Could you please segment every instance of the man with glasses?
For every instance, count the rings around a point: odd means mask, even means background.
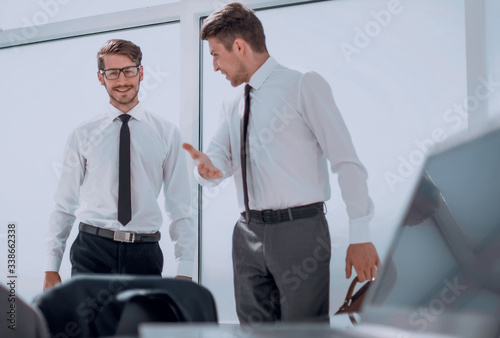
[[[67,240],[76,217],[76,210],[83,204],[79,215],[79,232],[70,250],[72,276],[85,273],[102,273],[152,275],[161,275],[163,267],[163,254],[159,245],[162,215],[157,199],[163,184],[165,200],[165,209],[172,221],[169,230],[170,236],[175,245],[178,278],[191,279],[196,241],[193,220],[190,214],[190,190],[184,153],[181,148],[181,136],[179,130],[172,124],[145,109],[139,102],[138,94],[143,75],[141,48],[129,41],[121,40],[109,40],[97,53],[99,82],[105,87],[110,99],[110,104],[105,114],[79,126],[72,132],[66,147],[59,183],[54,197],[56,204],[49,221],[48,259],[44,285],[44,290],[61,282],[59,271]]]

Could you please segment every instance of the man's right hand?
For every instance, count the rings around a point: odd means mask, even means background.
[[[185,142],[182,146],[186,151],[188,151],[194,161],[194,162],[198,169],[198,173],[199,173],[201,177],[208,180],[221,178],[223,175],[219,169],[215,167],[209,157],[205,154],[197,150],[191,145]]]
[[[54,271],[46,271],[45,274],[45,278],[43,288],[44,291],[60,283],[61,283],[61,278],[58,272]]]

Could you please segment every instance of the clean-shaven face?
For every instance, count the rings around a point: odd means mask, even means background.
[[[143,78],[143,70],[141,66],[138,74],[133,77],[125,77],[122,71],[116,80],[109,80],[102,74],[98,72],[99,81],[106,89],[110,98],[110,103],[122,112],[127,112],[139,103],[138,94],[140,87],[140,82]],[[105,54],[103,58],[105,69],[120,69],[136,65],[128,56],[116,54]]]
[[[216,37],[207,38],[209,45],[209,49],[213,59],[213,63],[214,71],[219,71],[226,76],[226,79],[230,81],[232,86],[236,87],[245,82],[249,81],[248,71],[244,64],[238,56],[233,50],[228,51],[221,42],[220,43]]]

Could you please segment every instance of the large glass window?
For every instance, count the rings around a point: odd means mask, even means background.
[[[0,50],[0,61],[2,73],[0,109],[2,118],[2,131],[0,135],[0,157],[2,161],[0,180],[1,191],[0,196],[1,213],[0,218],[2,242],[5,242],[6,226],[9,222],[17,222],[18,295],[28,299],[42,290],[46,259],[46,235],[49,216],[54,207],[53,196],[57,186],[64,148],[70,132],[81,123],[103,112],[109,100],[106,90],[98,83],[96,55],[101,45],[110,38],[121,38],[130,40],[139,45],[143,52],[144,77],[139,95],[140,101],[153,112],[179,126],[180,94],[179,88],[180,76],[180,24],[173,23],[48,42]],[[163,237],[161,243],[165,258],[164,276],[172,276],[176,273],[173,249],[168,233],[169,220],[164,213]],[[77,232],[77,226],[73,227],[61,268],[62,279],[70,278],[69,248]],[[163,197],[160,193],[159,203],[163,211]],[[7,256],[2,253],[0,260],[4,260]],[[0,264],[3,270],[6,264]],[[3,271],[3,276],[7,276],[7,272]]]
[[[0,28],[4,30],[23,27],[35,27],[32,29],[25,29],[28,36],[38,33],[46,23],[50,23],[76,19],[93,16],[160,5],[178,2],[181,0],[144,0],[139,2],[134,0],[122,0],[92,1],[90,6],[88,2],[82,1],[60,0],[29,0],[23,1],[5,0],[0,3]]]
[[[499,42],[500,22],[498,18],[500,14],[500,2],[493,0],[484,0],[484,14],[485,12],[484,24],[485,34],[484,34],[486,61],[486,72],[485,70],[486,79],[489,84],[488,91],[487,93],[490,94],[488,104],[488,112],[490,117],[499,118],[500,116],[500,44]]]
[[[463,2],[452,0],[430,0],[405,2],[377,0],[339,0],[299,5],[256,11],[265,28],[269,51],[282,65],[303,71],[315,71],[324,76],[331,86],[337,104],[349,129],[359,156],[369,172],[369,189],[377,212],[372,222],[372,238],[382,257],[385,253],[395,226],[420,167],[429,148],[453,134],[467,128],[466,103],[466,82]],[[202,245],[202,282],[215,294],[222,323],[236,321],[232,281],[231,240],[233,227],[239,216],[233,178],[216,188],[203,190]],[[331,266],[331,312],[335,311],[342,302],[348,283],[345,279],[345,254],[348,243],[348,220],[335,176],[331,174],[332,198],[327,204],[333,251]],[[220,73],[214,73],[207,43],[203,43],[203,149],[207,147],[216,129],[223,100],[232,98],[237,92]]]

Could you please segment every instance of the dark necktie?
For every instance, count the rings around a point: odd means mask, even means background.
[[[130,132],[128,122],[131,116],[127,114],[123,114],[118,117],[122,120],[122,125],[120,131],[119,160],[119,176],[118,199],[118,221],[124,226],[130,222],[132,213],[131,210],[131,190],[130,167]]]
[[[250,221],[250,213],[248,196],[247,177],[247,172],[246,168],[247,160],[247,152],[246,154],[247,146],[247,133],[249,120],[250,110],[250,94],[251,87],[248,83],[245,87],[245,105],[244,109],[243,122],[241,130],[240,149],[240,156],[242,173],[243,189],[244,198],[245,212],[247,223]]]

